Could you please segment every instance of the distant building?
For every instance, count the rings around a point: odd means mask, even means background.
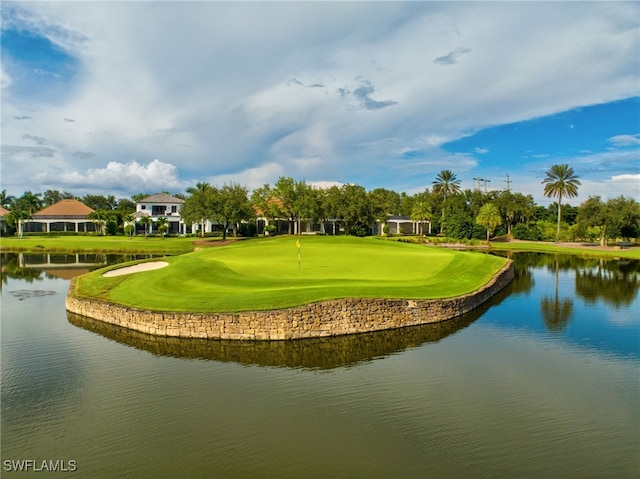
[[[5,216],[9,214],[11,212],[10,211],[0,206],[0,235],[4,235],[6,231],[6,227]]]
[[[395,216],[389,216],[385,224],[389,226],[389,234],[404,235],[408,235],[431,234],[431,223],[429,220],[419,221],[414,221],[408,216],[397,215]],[[385,225],[380,225],[377,233],[382,233],[382,229]]]
[[[144,226],[139,223],[140,219],[145,216],[149,217],[155,222],[158,218],[163,217],[168,220],[168,225],[167,234],[185,234],[187,229],[180,215],[180,211],[185,202],[185,200],[172,196],[166,193],[157,193],[146,197],[136,202],[136,211],[134,215],[137,224],[136,229],[136,234],[144,233]],[[158,231],[153,226],[149,226],[148,232],[152,233]]]
[[[83,203],[75,199],[64,199],[56,203],[32,214],[31,219],[26,222],[28,228],[26,231],[47,233],[52,232],[82,232],[95,231],[95,226],[88,216],[95,211]]]

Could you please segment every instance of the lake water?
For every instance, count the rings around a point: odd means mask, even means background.
[[[640,473],[640,264],[636,261],[515,253],[516,281],[487,305],[469,315],[446,323],[331,339],[285,342],[240,342],[167,339],[138,334],[65,313],[64,302],[69,277],[82,271],[88,259],[69,256],[37,260],[3,254],[1,328],[1,424],[2,477],[165,478],[351,478],[638,477]],[[44,466],[72,469],[76,472],[41,473],[42,461],[57,461]],[[36,461],[28,473],[13,471],[28,460]],[[114,258],[93,258],[101,264]]]

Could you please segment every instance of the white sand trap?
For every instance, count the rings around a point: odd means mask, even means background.
[[[164,261],[157,261],[151,262],[143,263],[131,266],[120,268],[106,272],[102,275],[105,277],[111,277],[135,273],[140,272],[153,270],[162,268],[168,266],[169,263]]]

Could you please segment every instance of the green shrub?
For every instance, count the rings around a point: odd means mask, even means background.
[[[512,234],[515,239],[537,241],[541,239],[539,232],[536,227],[529,227],[526,225],[521,223],[517,223],[512,229]]]

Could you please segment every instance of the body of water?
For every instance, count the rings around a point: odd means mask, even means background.
[[[48,473],[53,477],[120,478],[270,478],[351,478],[638,477],[640,473],[640,264],[636,261],[522,253],[514,254],[516,278],[512,285],[479,310],[450,322],[346,337],[286,342],[237,342],[156,338],[66,313],[64,306],[69,277],[86,270],[85,258],[35,260],[15,255],[2,255],[1,379],[2,477],[48,477],[42,468],[75,469]],[[114,258],[100,257],[94,263],[112,262]]]

